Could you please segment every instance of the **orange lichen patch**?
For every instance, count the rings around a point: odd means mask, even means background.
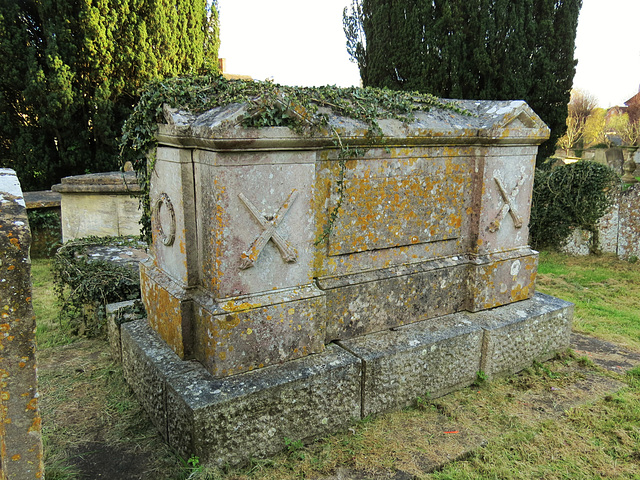
[[[26,410],[35,411],[37,410],[37,400],[36,398],[32,398],[28,403],[25,408]]]
[[[254,304],[246,302],[238,303],[233,301],[229,301],[221,305],[222,309],[229,312],[241,312],[246,311],[252,309],[258,308],[262,305],[258,304]]]
[[[18,248],[20,247],[20,243],[18,238],[10,238],[10,243],[16,247]]]
[[[33,420],[31,425],[28,430],[29,433],[34,432],[41,432],[42,422],[41,418],[38,414]]]
[[[21,459],[21,455],[20,454],[16,454],[11,457],[12,462],[13,461],[19,461]]]
[[[141,288],[143,292],[143,298],[148,315],[149,324],[174,351],[180,358],[184,358],[184,348],[182,332],[182,320],[183,314],[181,301],[175,297],[148,277],[143,269],[141,276]]]
[[[14,265],[10,265],[7,269],[7,270],[11,271],[15,269],[15,266]]]

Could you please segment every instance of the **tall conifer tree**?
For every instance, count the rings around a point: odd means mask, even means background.
[[[575,72],[574,48],[577,22],[582,0],[353,0],[352,8],[346,9],[343,16],[348,52],[359,67],[363,85],[403,90],[415,90],[448,98],[481,99],[524,99],[552,129],[551,138],[541,147],[538,158],[542,160],[554,151],[557,138],[564,133],[568,102]]]
[[[0,55],[3,73],[0,77],[0,155],[3,164],[16,170],[25,190],[47,188],[66,175],[113,170],[118,167],[118,140],[122,124],[132,110],[138,89],[149,80],[183,74],[217,70],[218,30],[216,9],[207,7],[207,0],[1,0],[0,5]]]

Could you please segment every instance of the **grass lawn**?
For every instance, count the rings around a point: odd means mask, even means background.
[[[123,381],[121,368],[110,360],[104,339],[79,339],[65,333],[65,326],[59,323],[51,283],[50,263],[34,260],[34,306],[38,320],[39,371],[47,479],[114,478],[168,480],[225,479],[229,480],[318,478],[338,480],[341,469],[357,471],[361,478],[392,478],[401,470],[404,478],[447,479],[588,479],[593,478],[640,479],[640,367],[624,375],[605,371],[569,352],[544,365],[536,364],[518,375],[476,385],[439,399],[417,398],[415,408],[360,421],[340,433],[306,446],[291,439],[288,451],[272,459],[256,461],[242,469],[217,469],[182,459],[166,447]],[[580,258],[542,252],[540,259],[538,290],[576,303],[574,330],[617,342],[640,352],[640,263],[630,264],[608,256]],[[438,452],[454,458],[464,442],[484,444],[468,457],[447,464],[441,471],[427,473],[430,455]],[[569,408],[576,382],[593,387],[591,402]],[[618,381],[623,388],[613,394],[601,394],[594,386]],[[125,459],[109,477],[110,468],[116,467],[99,463],[104,456],[114,465],[115,461]]]

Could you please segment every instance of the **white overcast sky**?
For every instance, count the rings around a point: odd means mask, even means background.
[[[342,27],[342,11],[352,0],[218,0],[221,26],[221,38],[220,57],[227,58],[227,72],[248,75],[260,80],[271,78],[277,83],[306,86],[334,84],[340,86],[359,85],[358,67],[348,59]],[[576,57],[579,61],[573,87],[588,91],[598,98],[600,106],[607,107],[621,104],[639,91],[640,81],[640,30],[637,25],[640,14],[640,0],[583,0],[576,40]]]

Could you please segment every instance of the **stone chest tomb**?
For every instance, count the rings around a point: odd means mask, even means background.
[[[247,114],[247,105],[233,104],[198,115],[165,108],[166,124],[160,126],[150,191],[153,239],[150,259],[141,267],[142,293],[149,321],[122,326],[122,356],[127,376],[167,440],[180,451],[223,463],[238,463],[251,456],[269,455],[284,446],[284,438],[311,439],[345,426],[351,419],[405,406],[428,391],[433,397],[472,383],[480,369],[490,375],[517,371],[535,360],[547,359],[568,346],[572,305],[534,292],[538,254],[527,246],[531,194],[537,146],[548,137],[548,129],[523,101],[462,101],[458,104],[472,115],[437,110],[418,112],[410,123],[380,119],[385,143],[370,140],[365,123],[328,113],[329,125],[312,135],[297,133],[286,127],[244,128],[238,124]],[[360,149],[362,154],[342,161],[335,140],[337,132],[340,144]]]

